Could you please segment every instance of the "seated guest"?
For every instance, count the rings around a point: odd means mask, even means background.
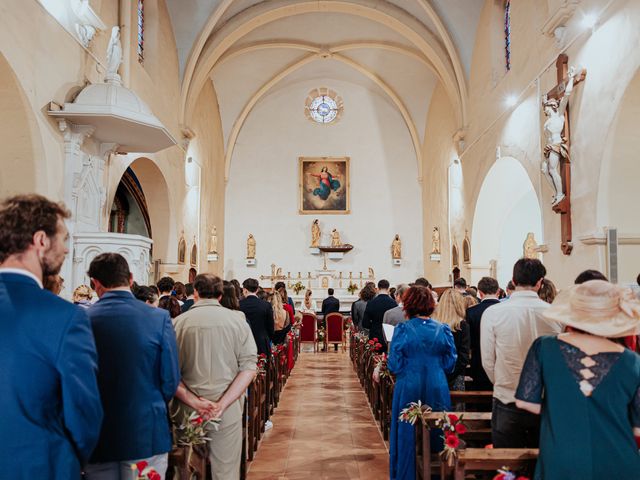
[[[185,290],[186,298],[183,303],[181,307],[181,312],[183,313],[185,312],[194,305],[195,301],[194,300],[194,292],[193,283],[189,283],[185,284]]]
[[[367,303],[363,316],[363,327],[369,330],[369,339],[377,338],[379,342],[383,345],[382,352],[386,351],[387,343],[384,337],[383,329],[382,325],[385,312],[397,306],[395,300],[390,297],[388,292],[389,284],[388,280],[383,279],[378,282],[378,295]]]
[[[231,310],[239,311],[240,309],[239,299],[237,298],[235,286],[230,282],[225,280],[223,283],[223,292],[220,304],[224,307]]]
[[[93,299],[93,292],[89,286],[85,285],[79,285],[74,291],[72,296],[72,300],[75,305],[78,305],[84,308],[88,308],[91,304],[91,300]]]
[[[102,253],[91,262],[88,274],[100,300],[87,311],[92,324],[98,355],[98,379],[104,411],[104,418],[98,444],[85,471],[87,480],[98,479],[120,479],[120,471],[130,470],[130,465],[143,459],[164,478],[172,443],[167,404],[173,398],[180,380],[175,333],[167,311],[150,307],[135,299],[130,290],[132,275],[124,257],[116,253]]]
[[[157,283],[157,287],[159,291],[159,298],[166,296],[170,296],[173,294],[173,290],[175,283],[172,277],[167,276],[161,278]]]
[[[573,479],[628,479],[640,477],[640,456],[637,449],[640,438],[640,357],[613,340],[640,333],[640,304],[630,290],[620,288],[602,280],[591,280],[561,293],[554,303],[543,315],[550,320],[565,326],[566,332],[556,336],[541,337],[534,341],[526,358],[515,397],[517,406],[541,417],[540,454],[537,462],[535,478],[548,480]]]
[[[494,278],[488,277],[482,277],[478,283],[479,296],[482,300],[478,305],[470,307],[466,311],[466,321],[469,325],[470,341],[470,374],[473,380],[472,385],[472,390],[483,391],[493,390],[493,386],[486,374],[482,366],[482,359],[480,347],[480,340],[482,316],[486,309],[496,304],[500,303],[497,296],[499,288],[498,282]]]
[[[279,291],[283,289],[285,289],[285,294],[286,292],[286,285],[284,282],[280,281],[275,283],[274,289],[275,291]],[[294,315],[295,315],[295,308],[294,303],[292,298],[287,295],[287,297],[284,303],[290,305]]]
[[[397,302],[397,306],[385,312],[383,316],[383,324],[386,324],[395,326],[408,320],[406,316],[403,309],[402,298],[405,293],[410,287],[406,284],[399,284],[396,289],[395,294],[395,301]]]
[[[177,299],[173,296],[165,296],[159,299],[158,308],[163,309],[168,311],[172,319],[176,317],[181,314],[181,308],[179,303]]]
[[[432,315],[433,319],[449,326],[452,331],[457,354],[456,364],[453,370],[448,376],[449,388],[456,391],[465,391],[465,375],[466,369],[469,363],[470,351],[470,343],[469,324],[465,321],[466,313],[466,309],[465,298],[456,289],[447,289],[441,296],[439,302]]]
[[[136,299],[140,300],[153,307],[158,307],[159,303],[159,299],[157,294],[155,290],[149,286],[139,286],[131,291],[133,293]]]
[[[328,292],[328,297],[323,300],[321,309],[321,313],[325,316],[331,313],[340,311],[340,303],[338,299],[334,295],[334,289],[329,287]]]
[[[359,291],[359,299],[352,304],[351,311],[352,324],[357,327],[358,331],[363,331],[362,321],[367,302],[374,298],[376,294],[375,284],[372,282],[367,282],[363,288]],[[364,333],[368,334],[368,330]]]
[[[250,327],[244,321],[239,321],[235,312],[221,306],[220,302],[223,292],[223,281],[212,274],[198,274],[194,280],[195,300],[194,306],[176,319],[175,324],[179,353],[182,382],[174,407],[180,417],[187,418],[192,409],[185,405],[183,394],[189,391],[211,403],[211,408],[206,409],[206,415],[222,419],[219,428],[207,430],[209,457],[213,479],[239,479],[243,440],[242,421],[244,394],[255,377],[257,350]]]
[[[547,321],[543,316],[545,310],[551,306],[536,295],[546,274],[545,266],[537,259],[522,258],[515,263],[513,271],[513,282],[516,287],[509,300],[490,307],[483,313],[480,334],[482,362],[485,371],[489,379],[493,384],[492,441],[495,448],[537,448],[539,433],[539,418],[535,415],[517,408],[515,404],[515,392],[527,351],[535,339],[541,336],[559,333],[560,329],[559,325]]]
[[[403,307],[408,321],[400,324],[396,327],[388,359],[388,368],[396,377],[392,406],[390,441],[390,479],[415,480],[415,426],[398,420],[401,410],[410,403],[419,401],[430,406],[435,411],[448,411],[451,407],[447,376],[452,370],[456,361],[456,352],[452,334],[448,325],[432,320],[430,316],[434,309],[434,301],[428,289],[424,287],[410,287],[403,297]],[[443,445],[438,439],[442,432],[432,431],[432,445],[437,449]]]
[[[538,291],[539,298],[548,303],[552,304],[554,300],[557,295],[557,290],[555,286],[551,280],[544,278],[540,288]]]
[[[315,314],[317,311],[317,303],[312,297],[312,292],[309,288],[305,292],[305,296],[300,309],[300,312],[305,313]]]
[[[103,415],[97,382],[97,354],[86,309],[75,306],[42,288],[42,276],[58,274],[68,251],[65,244],[69,234],[64,222],[71,215],[62,204],[52,202],[39,195],[18,195],[0,202],[0,337],[0,477],[7,479],[30,479],[67,480],[80,478],[82,465],[87,461],[97,442]]]
[[[244,314],[253,334],[255,342],[257,346],[258,354],[271,355],[270,341],[274,334],[274,323],[273,310],[270,303],[257,297],[257,293],[259,288],[259,284],[257,280],[252,278],[247,278],[243,283],[243,294],[244,298],[240,301],[240,309]]]
[[[608,281],[607,277],[598,270],[589,269],[582,272],[575,278],[574,284],[578,285],[586,282],[592,280],[599,280]]]

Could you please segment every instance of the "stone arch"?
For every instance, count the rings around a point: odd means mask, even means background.
[[[0,197],[5,197],[13,194],[38,191],[42,192],[46,190],[43,185],[38,184],[47,178],[46,171],[46,164],[43,160],[43,151],[40,134],[33,111],[15,73],[5,57],[0,52],[0,109],[3,119],[0,125],[0,141],[3,146],[2,174],[0,176]]]
[[[640,177],[640,163],[637,158],[637,153],[640,149],[640,136],[637,131],[637,125],[640,120],[640,69],[639,67],[625,90],[607,136],[604,159],[602,163],[598,196],[598,226],[617,228],[620,241],[618,256],[618,282],[623,283],[633,283],[640,269],[640,225],[635,207],[640,201],[640,191],[637,186],[637,182]]]
[[[511,279],[513,263],[523,255],[523,244],[528,232],[533,232],[538,242],[542,243],[542,228],[543,220],[539,200],[530,178],[522,164],[516,158],[503,156],[497,160],[487,173],[484,179],[476,202],[472,229],[474,274],[479,278],[471,278],[473,284],[482,276],[489,274],[491,261],[496,260],[496,272],[499,283],[503,286]]]

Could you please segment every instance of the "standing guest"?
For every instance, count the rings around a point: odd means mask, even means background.
[[[469,324],[465,321],[466,311],[465,297],[454,289],[447,289],[441,296],[438,304],[433,313],[432,318],[440,322],[449,326],[453,334],[454,342],[457,354],[456,364],[453,370],[448,376],[449,386],[451,390],[460,391],[465,391],[465,372],[469,363],[470,353],[470,341]]]
[[[554,300],[557,295],[557,290],[555,286],[551,280],[545,278],[542,283],[540,289],[538,290],[538,294],[539,298],[548,303],[552,304]]]
[[[274,289],[275,291],[279,291],[283,289],[284,289],[286,294],[286,286],[284,282],[280,281],[275,284]],[[294,315],[295,315],[295,309],[293,299],[287,295],[287,297],[284,301],[284,303],[290,305]]]
[[[474,296],[471,294],[468,295],[463,297],[464,302],[465,306],[465,310],[478,304],[479,302],[478,298]]]
[[[329,288],[327,292],[329,296],[323,300],[321,310],[322,315],[325,316],[331,313],[340,311],[340,303],[338,299],[334,295],[334,288]]]
[[[196,276],[194,284],[196,302],[190,310],[176,318],[175,327],[179,351],[182,382],[180,392],[191,390],[197,395],[213,403],[209,415],[222,420],[218,430],[211,429],[207,432],[209,455],[213,479],[239,479],[242,450],[242,416],[245,392],[256,375],[256,344],[248,323],[239,321],[236,313],[221,306],[220,301],[223,294],[223,281],[212,274],[201,274]],[[244,287],[253,290],[242,302],[253,301],[257,286],[247,280]],[[186,419],[191,410],[177,401],[176,409],[183,412]],[[181,392],[177,397],[182,403]]]
[[[48,275],[43,278],[43,288],[55,294],[56,295],[60,295],[64,287],[64,278],[58,274]]]
[[[18,195],[0,202],[0,335],[0,443],[0,476],[9,479],[45,478],[51,480],[80,479],[82,465],[87,461],[97,441],[103,416],[96,376],[97,372],[97,354],[86,310],[67,302],[42,288],[42,277],[59,273],[68,250],[66,244],[68,233],[64,221],[71,215],[62,204],[52,202],[39,195]]]
[[[389,289],[389,293],[390,297],[395,299],[396,297],[396,287],[392,287]]]
[[[153,307],[158,307],[159,303],[159,299],[155,289],[149,286],[139,286],[135,289],[131,289],[135,297],[135,298]]]
[[[194,290],[193,283],[189,283],[185,284],[185,289],[186,299],[185,299],[181,308],[182,313],[186,312],[190,308],[194,305],[195,302],[194,297]]]
[[[243,282],[243,294],[244,298],[240,301],[240,310],[244,313],[252,331],[257,348],[258,354],[271,355],[270,340],[274,334],[274,323],[273,310],[270,303],[257,297],[259,285],[257,279],[249,278]]]
[[[98,444],[85,471],[87,480],[120,479],[131,472],[131,464],[144,460],[164,478],[172,442],[167,405],[176,392],[180,379],[175,335],[169,313],[162,309],[153,308],[135,299],[130,290],[132,275],[124,257],[116,253],[102,253],[90,263],[88,274],[100,300],[87,311],[91,321],[98,353],[98,382],[105,414]]]
[[[171,319],[175,318],[181,314],[181,307],[177,299],[173,296],[165,296],[159,299],[158,308],[166,310],[169,312]]]
[[[414,285],[417,286],[422,286],[430,289],[432,295],[437,305],[438,298],[439,298],[437,293],[433,288],[433,287],[427,279],[423,277],[420,277],[415,280]]]
[[[406,316],[403,308],[403,304],[402,300],[403,296],[410,287],[406,284],[400,284],[396,287],[395,296],[395,301],[397,302],[397,306],[385,312],[383,316],[383,324],[386,324],[395,326],[408,320]]]
[[[268,300],[271,304],[273,313],[274,327],[274,333],[272,337],[273,344],[282,344],[285,342],[287,333],[290,331],[290,305],[283,303],[283,298],[279,292],[276,291],[269,294]]]
[[[468,295],[470,294],[466,291],[468,286],[466,280],[462,276],[454,281],[454,289],[459,293],[464,296]]]
[[[262,287],[258,287],[258,289],[256,293],[256,296],[260,299],[266,301],[268,296],[268,292],[263,289]],[[244,287],[243,290],[243,295],[242,295],[244,298]]]
[[[545,310],[551,306],[536,295],[546,274],[545,266],[537,259],[522,258],[515,263],[513,271],[513,281],[515,289],[508,301],[492,306],[483,313],[482,317],[480,341],[483,368],[493,385],[492,441],[495,448],[537,448],[539,433],[539,419],[536,415],[519,409],[515,404],[515,392],[527,351],[535,339],[541,336],[559,333],[560,329],[558,325],[548,322],[543,316]]]
[[[506,300],[510,298],[512,294],[515,290],[515,286],[512,280],[510,280],[507,285],[506,288],[506,296],[502,299],[505,300]]]
[[[637,446],[640,441],[640,357],[612,340],[640,333],[640,304],[630,290],[620,288],[602,280],[591,280],[560,294],[554,303],[544,314],[546,318],[565,326],[567,333],[539,338],[532,345],[525,362],[516,394],[516,406],[541,417],[540,455],[537,462],[535,478],[548,480],[571,479],[625,479],[638,478],[640,474],[640,457]]]
[[[242,288],[238,280],[236,279],[232,279],[231,282],[236,290],[236,295],[239,301],[241,301],[244,297],[243,298]]]
[[[578,285],[586,282],[592,280],[599,280],[608,281],[607,277],[598,270],[589,269],[582,272],[575,278],[574,284]]]
[[[74,291],[72,296],[72,300],[75,305],[78,305],[84,308],[88,308],[91,304],[93,297],[93,292],[89,286],[85,285],[79,285]]]
[[[293,323],[295,314],[295,311],[293,307],[291,297],[288,296],[285,286],[283,282],[279,287],[275,289],[275,292],[280,295],[282,302],[283,307],[288,315],[289,323]]]
[[[224,307],[231,310],[238,311],[240,310],[239,300],[237,296],[235,287],[232,283],[228,281],[223,281],[223,292],[220,304]]]
[[[173,290],[175,282],[172,277],[167,276],[161,278],[157,283],[157,287],[159,291],[159,298],[166,296],[170,296],[173,294]]]
[[[377,338],[383,346],[381,351],[385,352],[387,348],[387,343],[384,337],[383,329],[382,325],[385,312],[397,306],[397,302],[389,296],[389,282],[383,279],[378,282],[378,295],[367,303],[363,316],[363,327],[369,329],[369,339]]]
[[[305,296],[301,306],[300,311],[303,313],[315,314],[317,311],[317,303],[312,297],[313,292],[308,288],[305,292]]]
[[[409,423],[398,421],[400,411],[410,403],[419,401],[430,406],[435,411],[447,411],[451,409],[447,375],[453,370],[456,360],[456,354],[453,337],[449,326],[433,320],[430,316],[434,309],[435,304],[428,288],[416,286],[408,289],[404,296],[403,307],[408,320],[396,327],[388,359],[388,368],[396,377],[392,406],[390,441],[390,479],[415,480],[415,427]],[[431,430],[432,445],[436,449],[442,445],[439,432]]]
[[[174,284],[174,288],[173,290],[175,293],[175,298],[179,301],[181,306],[183,305],[187,297],[185,285],[181,282],[177,282]]]
[[[506,298],[506,292],[501,288],[499,288],[498,291],[497,298],[500,300],[502,300]]]
[[[466,320],[469,325],[470,337],[470,374],[472,378],[472,390],[481,391],[488,391],[493,389],[493,385],[487,376],[482,366],[481,343],[481,325],[483,313],[491,306],[500,303],[497,295],[499,288],[498,282],[494,278],[488,277],[482,277],[478,283],[479,294],[481,301],[478,305],[470,307],[466,311]]]
[[[474,286],[469,286],[468,288],[467,286],[466,292],[471,296],[476,299],[478,298],[478,288]]]
[[[376,294],[375,284],[372,282],[367,282],[363,288],[359,291],[359,299],[354,302],[351,307],[351,316],[353,324],[357,327],[358,331],[364,331],[368,335],[368,330],[365,331],[362,322],[367,302],[374,298]]]

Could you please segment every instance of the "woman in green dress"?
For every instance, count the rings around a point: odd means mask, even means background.
[[[573,287],[559,295],[553,305],[544,314],[548,320],[562,323],[566,328],[565,333],[555,336],[541,337],[533,343],[524,365],[516,395],[516,403],[518,407],[541,415],[540,453],[535,474],[535,479],[560,480],[640,479],[640,456],[637,443],[640,436],[640,356],[625,348],[615,340],[640,333],[640,304],[630,291],[600,280],[594,280]]]

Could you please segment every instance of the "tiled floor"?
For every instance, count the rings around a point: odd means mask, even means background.
[[[326,353],[302,353],[296,366],[282,394],[280,403],[273,418],[274,428],[263,437],[255,459],[249,466],[248,480],[278,479],[283,480],[306,479],[360,479],[377,480],[388,479],[388,452],[370,410],[365,396],[351,365],[348,354],[332,352]]]

